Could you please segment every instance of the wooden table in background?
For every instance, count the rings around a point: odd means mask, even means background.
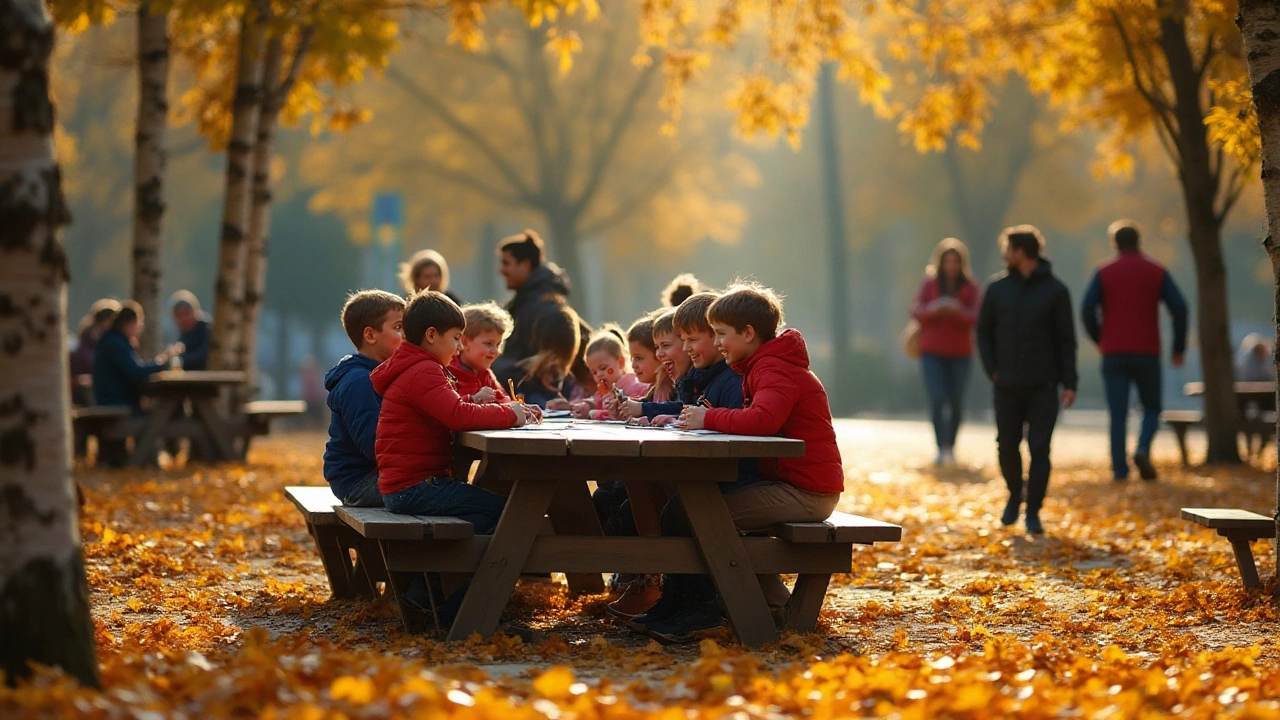
[[[1255,415],[1276,411],[1276,384],[1272,382],[1235,382],[1233,387],[1241,408],[1242,416],[1247,418],[1250,404]],[[1184,394],[1189,397],[1203,396],[1205,389],[1204,382],[1192,382],[1184,385]]]
[[[651,573],[710,573],[741,641],[751,646],[777,640],[778,634],[756,577],[757,571],[730,516],[718,483],[736,480],[740,458],[796,457],[804,454],[804,442],[780,438],[693,434],[601,424],[571,427],[549,424],[531,429],[458,433],[457,444],[463,460],[477,457],[482,461],[474,483],[509,496],[503,514],[484,552],[448,638],[461,641],[475,632],[492,635],[527,560],[567,573],[573,591],[603,592],[602,572]],[[667,482],[682,501],[692,526],[693,538],[603,536],[590,496],[588,481],[624,481],[629,489]],[[792,552],[780,546],[773,556],[779,564],[798,562]],[[550,519],[555,535],[539,537],[545,517]]]
[[[131,465],[153,464],[162,440],[178,437],[189,437],[207,462],[233,461],[238,455],[233,419],[224,414],[219,400],[222,388],[244,384],[247,380],[246,373],[225,371],[179,371],[159,373],[143,386],[143,392],[151,398],[146,427],[136,436],[134,450],[130,460]],[[190,402],[193,418],[187,418],[184,413],[185,402]]]

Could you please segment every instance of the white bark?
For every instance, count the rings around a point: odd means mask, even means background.
[[[161,303],[162,245],[162,222],[165,209],[163,186],[166,155],[164,144],[168,110],[167,95],[169,60],[169,46],[167,34],[167,14],[150,14],[151,2],[144,2],[138,10],[138,73],[139,89],[135,141],[135,190],[133,236],[133,281],[132,298],[140,304],[147,318],[140,341],[140,350],[145,357],[158,353]]]
[[[1262,144],[1261,172],[1267,218],[1267,234],[1264,245],[1270,257],[1276,282],[1276,328],[1280,332],[1280,4],[1272,0],[1240,0],[1238,22],[1241,28],[1255,108],[1257,112]],[[1276,561],[1277,576],[1280,576],[1280,554]],[[1278,530],[1280,530],[1280,507],[1276,512]],[[1280,468],[1277,468],[1277,483],[1280,488]],[[1276,366],[1280,370],[1280,358]]]
[[[71,476],[66,318],[67,265],[60,230],[69,220],[52,145],[54,112],[47,84],[54,29],[41,0],[0,0],[0,121],[0,309],[0,354],[4,367],[21,370],[0,373],[0,639],[0,670],[15,676],[28,674],[27,660],[60,666],[90,685],[97,681],[74,494]]]
[[[251,204],[253,148],[256,137],[262,87],[265,23],[260,12],[251,5],[242,20],[231,136],[227,151],[226,185],[210,351],[210,369],[238,369],[239,346],[242,339],[244,300],[246,283],[247,239]]]

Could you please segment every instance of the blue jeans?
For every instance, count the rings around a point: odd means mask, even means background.
[[[962,410],[971,361],[970,357],[948,357],[925,353],[921,357],[921,366],[930,403],[930,412],[935,431],[935,437],[939,449],[954,449],[962,415]]]
[[[1136,385],[1144,412],[1135,454],[1149,457],[1151,445],[1159,425],[1159,416],[1162,410],[1162,374],[1159,355],[1114,354],[1104,356],[1102,362],[1102,372],[1110,417],[1110,442],[1114,478],[1126,478],[1130,472],[1126,450],[1126,434],[1130,395],[1130,385]]]
[[[358,481],[341,500],[343,505],[351,507],[358,507],[363,508],[384,506],[383,497],[378,488],[378,475],[376,472]]]
[[[506,498],[465,482],[460,482],[451,478],[431,478],[418,484],[396,492],[383,495],[384,504],[392,513],[403,514],[454,517],[473,523],[477,535],[492,535],[505,506]]]

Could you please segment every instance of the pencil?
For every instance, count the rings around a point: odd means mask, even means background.
[[[699,404],[709,409],[713,408],[709,401],[704,397],[699,399]]]

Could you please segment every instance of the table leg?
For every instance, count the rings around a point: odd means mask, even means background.
[[[192,406],[195,415],[202,425],[208,438],[212,443],[215,452],[213,457],[208,458],[209,462],[213,463],[237,459],[238,455],[233,439],[228,432],[228,421],[219,411],[217,398],[210,396],[192,397]]]
[[[550,479],[534,480],[516,480],[491,540],[482,558],[447,637],[449,641],[465,640],[474,632],[486,637],[494,633],[524,565],[551,501],[557,490],[558,482]]]
[[[787,604],[787,628],[800,633],[811,633],[815,630],[831,575],[827,574],[800,574],[797,579],[794,590]]]
[[[629,503],[635,524],[640,536],[651,537],[656,537],[661,535],[659,520],[661,511],[667,499],[666,495],[657,484],[650,482],[630,482],[625,484]]]
[[[173,396],[164,396],[156,399],[152,407],[145,427],[142,432],[135,437],[135,447],[129,461],[129,465],[140,466],[155,464],[158,449],[158,442],[164,435],[165,427],[181,406],[181,399]]]
[[[777,641],[779,637],[755,572],[725,503],[719,487],[715,483],[697,482],[676,482],[675,487],[692,527],[693,534],[741,642],[751,646]]]
[[[603,532],[589,492],[585,482],[566,481],[560,484],[548,510],[551,523],[556,535],[569,536],[602,536]],[[573,573],[566,576],[570,591],[577,594],[600,594],[606,590],[601,573]]]

